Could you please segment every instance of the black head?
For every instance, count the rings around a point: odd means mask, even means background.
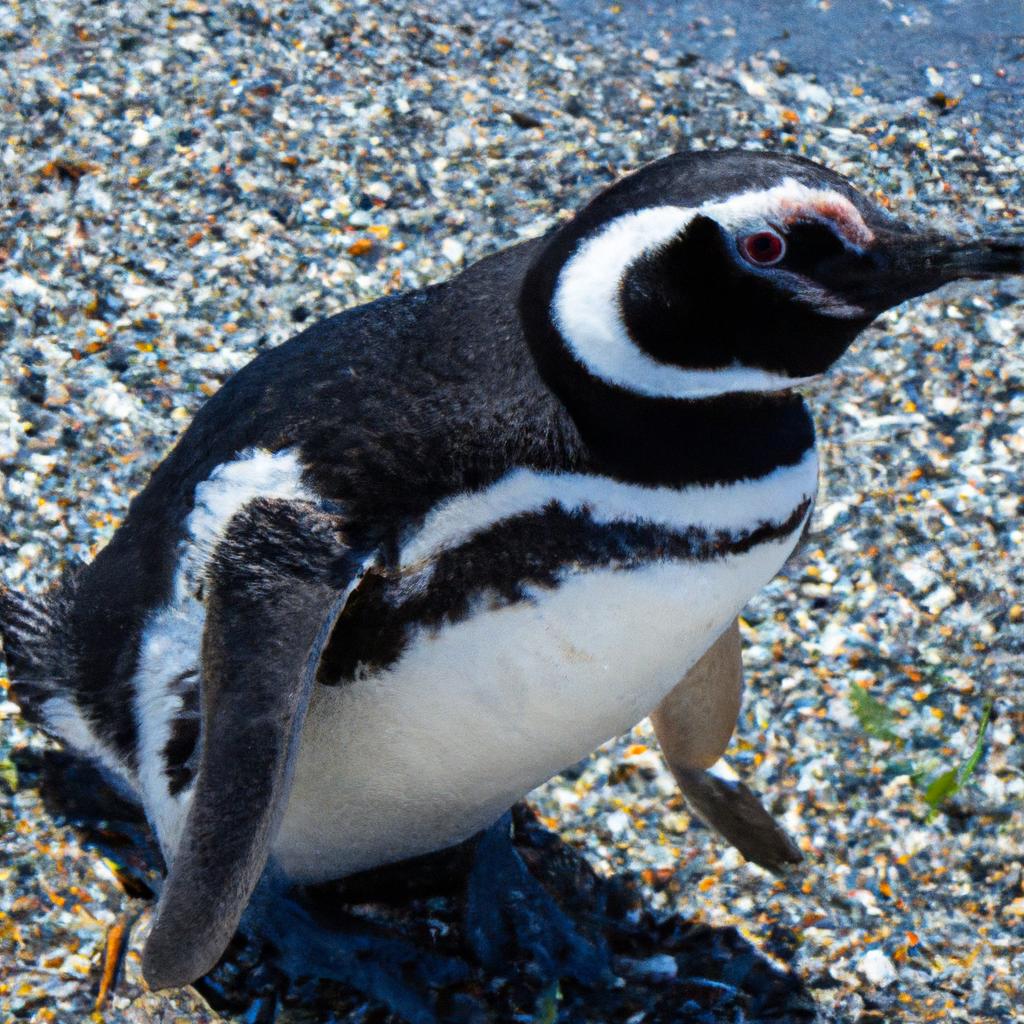
[[[828,369],[863,328],[884,310],[954,280],[1024,273],[1024,237],[964,242],[902,224],[857,192],[845,178],[802,158],[765,153],[730,151],[672,155],[640,170],[601,193],[577,217],[554,233],[527,279],[521,307],[528,330],[564,347],[577,367],[606,385],[657,398],[699,398],[738,393],[783,391]]]

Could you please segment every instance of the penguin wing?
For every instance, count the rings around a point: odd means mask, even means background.
[[[764,807],[754,793],[738,778],[726,778],[715,771],[673,768],[673,774],[688,804],[701,819],[735,847],[750,861],[776,874],[783,874],[788,867],[802,862],[803,856],[793,840]]]
[[[651,717],[662,751],[673,768],[704,769],[711,767],[724,753],[734,731],[740,708],[743,680],[742,654],[738,623],[734,620],[688,673],[663,700]]]
[[[720,760],[733,733],[740,708],[743,679],[742,655],[738,624],[734,621],[651,715],[659,745],[688,804],[704,822],[735,846],[746,858],[776,873],[803,858],[790,837],[764,808],[754,793],[739,778],[723,778],[718,769],[707,770]]]
[[[321,653],[349,594],[358,582],[364,562],[340,538],[340,521],[311,503],[257,498],[233,517],[207,568],[207,612],[202,647],[202,749],[192,800],[143,955],[143,974],[152,989],[188,984],[212,969],[233,935],[266,864],[269,849],[285,807],[298,740]]]

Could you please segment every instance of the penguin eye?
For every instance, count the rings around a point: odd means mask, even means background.
[[[740,251],[747,261],[757,266],[770,266],[776,264],[784,257],[786,250],[786,245],[782,236],[772,230],[766,230],[755,233],[744,238],[740,242]]]

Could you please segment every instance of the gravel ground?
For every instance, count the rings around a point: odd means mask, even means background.
[[[106,543],[132,496],[196,409],[232,371],[309,322],[385,293],[442,279],[476,258],[551,226],[615,176],[676,148],[751,146],[803,153],[827,163],[908,216],[966,230],[1021,227],[1024,148],[1004,95],[996,115],[976,99],[1008,77],[989,64],[959,89],[963,68],[924,67],[913,90],[878,89],[869,68],[817,83],[811,66],[791,65],[772,52],[715,62],[659,29],[650,40],[616,27],[617,6],[602,6],[599,33],[544,5],[299,2],[286,5],[16,0],[0,9],[0,566],[8,583],[35,589]],[[1024,1021],[1024,706],[1020,668],[1024,643],[1022,282],[952,288],[881,318],[813,397],[825,467],[814,536],[803,553],[745,614],[748,696],[730,759],[793,831],[808,860],[786,883],[755,869],[687,816],[644,725],[534,794],[541,814],[606,870],[640,870],[656,904],[713,924],[732,924],[772,954],[795,962],[829,1021]],[[88,1020],[110,931],[144,907],[125,893],[116,859],[85,848],[77,834],[42,807],[31,763],[46,741],[0,700],[0,1017],[6,1020]],[[135,937],[124,983],[96,1018],[111,1021],[217,1021],[192,992],[140,994]],[[921,785],[970,753],[987,698],[996,703],[979,768],[964,790],[931,819]],[[891,714],[868,735],[850,701],[861,686]]]

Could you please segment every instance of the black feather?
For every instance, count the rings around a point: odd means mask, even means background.
[[[41,707],[48,698],[59,693],[70,676],[68,658],[70,653],[64,642],[63,617],[64,597],[59,590],[40,598],[0,585],[0,638],[16,698],[24,714],[31,720],[43,725]]]

